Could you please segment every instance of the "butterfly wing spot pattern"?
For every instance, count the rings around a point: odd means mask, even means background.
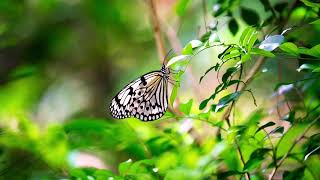
[[[148,73],[133,81],[126,86],[113,98],[111,103],[110,108],[111,115],[115,118],[121,119],[131,117],[135,117],[141,120],[146,121],[152,121],[161,118],[164,114],[168,107],[168,85],[169,71],[164,65],[160,71],[155,71]]]

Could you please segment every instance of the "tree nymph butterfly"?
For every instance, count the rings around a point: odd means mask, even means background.
[[[113,98],[111,103],[110,108],[111,115],[115,118],[121,119],[130,117],[134,117],[139,119],[143,121],[152,121],[158,119],[162,117],[166,111],[168,107],[168,86],[170,71],[170,69],[164,65],[163,65],[160,71],[153,71],[143,75],[137,79],[133,81],[127,85]]]

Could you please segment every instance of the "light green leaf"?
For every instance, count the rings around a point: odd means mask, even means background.
[[[260,55],[267,57],[274,57],[276,56],[272,53],[268,51],[262,49],[256,48],[252,48],[251,52],[249,53],[253,54]]]
[[[176,8],[175,6],[176,12],[179,16],[183,16],[185,14],[187,6],[190,1],[191,0],[179,0],[177,3]]]
[[[192,45],[193,44],[189,43],[183,48],[182,53],[182,55],[192,55],[193,54],[193,50]]]
[[[250,54],[246,54],[242,56],[241,61],[243,63],[245,63],[247,61],[251,58]]]
[[[118,168],[119,173],[121,176],[125,176],[132,164],[132,160],[130,159],[127,160],[127,161],[120,163],[120,164]]]
[[[170,97],[170,105],[173,106],[173,104],[176,98],[178,90],[178,86],[176,85],[175,85],[172,90]]]
[[[283,51],[295,56],[298,56],[299,54],[299,50],[298,48],[294,43],[290,42],[285,42],[287,43],[283,43],[282,46],[281,44],[279,48]]]
[[[179,108],[181,111],[182,112],[186,115],[189,115],[190,113],[193,102],[193,101],[191,98],[187,103],[184,104],[180,104]]]

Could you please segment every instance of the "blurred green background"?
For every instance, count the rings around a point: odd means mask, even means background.
[[[235,134],[228,135],[223,142],[216,137],[217,128],[206,123],[189,118],[176,119],[172,118],[145,123],[133,118],[118,120],[111,118],[108,105],[115,94],[129,82],[147,72],[160,69],[162,60],[158,58],[157,49],[152,28],[147,1],[139,0],[23,0],[0,0],[0,125],[1,129],[0,142],[0,174],[3,179],[104,179],[108,177],[139,179],[207,179],[222,169],[238,169],[241,165],[236,150],[229,147]],[[211,13],[219,1],[206,1],[206,22],[204,22],[203,1],[187,1],[161,0],[156,3],[165,39],[166,50],[178,50],[193,39],[199,39],[206,30],[204,23],[208,26],[214,26],[215,20]],[[306,74],[296,72],[300,62],[293,58],[281,62],[282,76],[278,79],[277,59],[270,60],[263,67],[264,71],[250,87],[254,91],[259,107],[253,105],[250,94],[243,96],[240,101],[241,106],[237,107],[238,122],[257,121],[266,115],[269,120],[276,120],[274,88],[278,82],[291,82],[302,78]],[[218,48],[205,51],[192,59],[188,70],[181,79],[181,88],[177,95],[182,104],[193,98],[192,113],[199,113],[198,106],[201,101],[209,96],[218,83],[214,73],[206,77],[200,85],[198,80],[208,68],[217,62],[217,54],[224,49]],[[228,25],[228,19],[218,25],[218,34],[222,42],[237,43],[242,31],[249,25],[241,19],[241,11],[235,7],[231,12],[236,20],[237,26]],[[296,31],[288,36],[288,40],[297,41],[309,48],[320,43],[318,37],[320,29],[319,25]],[[266,11],[261,1],[237,1],[236,6],[241,6],[257,11],[261,22],[267,19],[271,13]],[[299,1],[292,10],[289,22],[294,25],[302,19],[310,10]],[[284,10],[291,2],[273,0],[272,5],[280,4],[285,7],[276,13],[289,13]],[[314,85],[314,91],[307,97],[318,99],[315,103],[319,103],[319,85]],[[220,123],[221,113],[211,115],[211,122]],[[256,174],[255,179],[263,178],[262,174]],[[289,124],[279,122],[287,129]],[[248,71],[253,63],[248,62]],[[245,156],[249,157],[252,149]],[[302,33],[308,30],[308,34]]]

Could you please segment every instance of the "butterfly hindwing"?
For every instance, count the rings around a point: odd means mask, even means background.
[[[130,83],[119,92],[113,99],[110,106],[110,110],[113,117],[121,119],[122,118],[126,118],[132,116],[144,121],[149,121],[157,119],[162,117],[168,106],[167,95],[167,81],[164,77],[162,71],[155,71],[146,74],[135,80]]]

